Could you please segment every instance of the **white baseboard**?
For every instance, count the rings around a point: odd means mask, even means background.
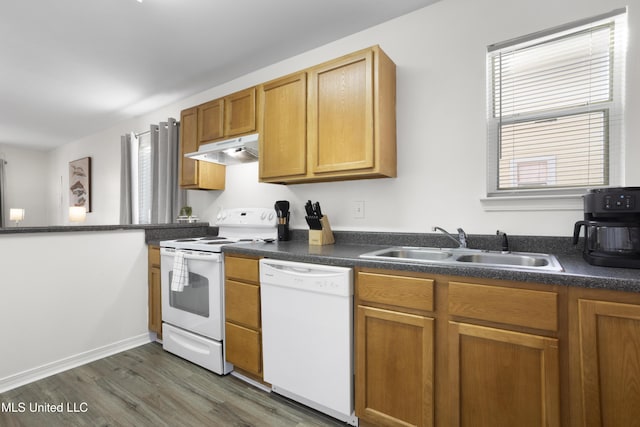
[[[230,372],[230,375],[235,377],[253,386],[266,392],[271,392],[271,388],[266,385],[259,382],[242,374],[241,374],[234,370]]]
[[[21,372],[0,379],[0,394],[10,390],[47,377],[91,362],[120,352],[146,344],[155,340],[155,334],[147,333],[109,344],[105,346],[84,352]]]

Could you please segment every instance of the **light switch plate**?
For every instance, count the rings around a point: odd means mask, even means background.
[[[352,204],[352,218],[357,219],[364,219],[365,217],[365,202],[363,201],[353,201]]]

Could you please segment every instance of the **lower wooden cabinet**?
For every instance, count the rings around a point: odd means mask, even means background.
[[[434,323],[433,319],[421,316],[359,305],[357,309],[357,324],[356,407],[357,415],[377,425],[392,426],[433,426],[433,357]]]
[[[355,336],[356,390],[356,413],[362,426],[513,427],[542,426],[597,427],[640,426],[640,293],[495,280],[444,276],[386,270],[358,269],[356,276],[356,332]]]
[[[575,289],[570,298],[572,353],[571,361],[573,390],[572,397],[572,426],[640,426],[640,294]]]
[[[225,255],[225,335],[226,357],[227,362],[233,364],[234,368],[256,379],[261,380],[263,375],[262,368],[261,316],[260,307],[259,266],[258,258]]]
[[[449,322],[449,391],[451,399],[450,426],[481,427],[519,427],[560,426],[559,364],[558,339],[463,323]]]
[[[162,338],[162,324],[161,301],[161,286],[160,282],[161,278],[160,259],[160,250],[159,246],[153,245],[148,246],[148,329],[156,333],[158,338]]]
[[[361,419],[361,425],[390,426],[432,426],[434,419],[434,398],[433,391],[434,369],[434,319],[428,315],[433,308],[433,281],[427,278],[415,278],[397,274],[382,274],[375,272],[358,272],[356,282],[356,384],[355,391],[356,415]]]
[[[226,358],[228,362],[233,364],[237,368],[261,377],[262,371],[261,331],[255,330],[238,325],[228,320],[225,324],[226,348]]]
[[[363,269],[356,274],[356,413],[363,426],[519,427],[536,426],[556,427],[561,425],[563,408],[561,368],[567,346],[560,329],[566,327],[566,317],[559,312],[559,306],[567,300],[555,286],[435,275],[431,277],[416,273]]]

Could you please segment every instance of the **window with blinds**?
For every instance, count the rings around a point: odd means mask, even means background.
[[[150,132],[144,132],[140,134],[136,134],[132,132],[131,137],[130,158],[131,156],[131,176],[132,224],[147,224],[151,223],[152,188],[152,160],[151,137]]]
[[[518,194],[548,190],[580,189],[611,185],[618,179],[612,172],[621,160],[617,154],[620,145],[623,98],[623,79],[625,48],[624,39],[624,11],[616,11],[603,17],[511,41],[489,47],[488,57],[489,99],[488,129],[489,133],[489,195]]]

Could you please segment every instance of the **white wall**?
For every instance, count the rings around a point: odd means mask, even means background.
[[[5,235],[0,239],[0,264],[2,291],[0,302],[0,323],[2,327],[2,354],[0,366],[0,392],[51,374],[149,341],[147,326],[147,252],[143,230],[126,231],[49,233]]]
[[[123,123],[113,128],[58,150],[54,169],[65,168],[68,161],[87,155],[106,156],[95,160],[94,213],[92,223],[114,223],[118,222],[117,173],[119,166],[119,134],[145,130],[149,123],[160,121],[169,116],[178,117],[181,109],[290,73],[374,44],[379,44],[397,64],[397,114],[398,178],[285,186],[257,183],[257,164],[228,167],[226,191],[189,192],[189,202],[200,217],[213,222],[219,207],[271,206],[276,199],[289,199],[294,207],[292,222],[294,227],[304,228],[302,205],[308,199],[321,201],[335,229],[422,232],[429,232],[433,224],[448,228],[464,227],[468,233],[494,233],[498,227],[510,234],[541,235],[570,235],[574,222],[582,217],[580,201],[575,199],[569,209],[561,210],[486,211],[481,200],[485,193],[486,128],[485,123],[485,58],[487,45],[610,11],[626,4],[599,0],[542,0],[534,2],[521,0],[444,0],[428,7],[246,75],[143,117]],[[638,33],[640,29],[640,0],[629,0],[629,34],[626,143],[624,185],[640,186],[640,169],[636,166],[640,156],[640,123],[632,118],[640,116],[640,49]],[[356,200],[365,200],[365,219],[353,219],[350,213],[350,204]]]
[[[47,210],[49,206],[46,201],[47,189],[48,155],[45,151],[18,148],[8,145],[0,145],[0,159],[4,159],[8,162],[5,166],[6,183],[5,188],[5,201],[6,205],[5,220],[6,227],[11,227],[15,225],[9,219],[9,208],[25,208],[25,219],[20,222],[20,226],[35,226],[47,224]]]

